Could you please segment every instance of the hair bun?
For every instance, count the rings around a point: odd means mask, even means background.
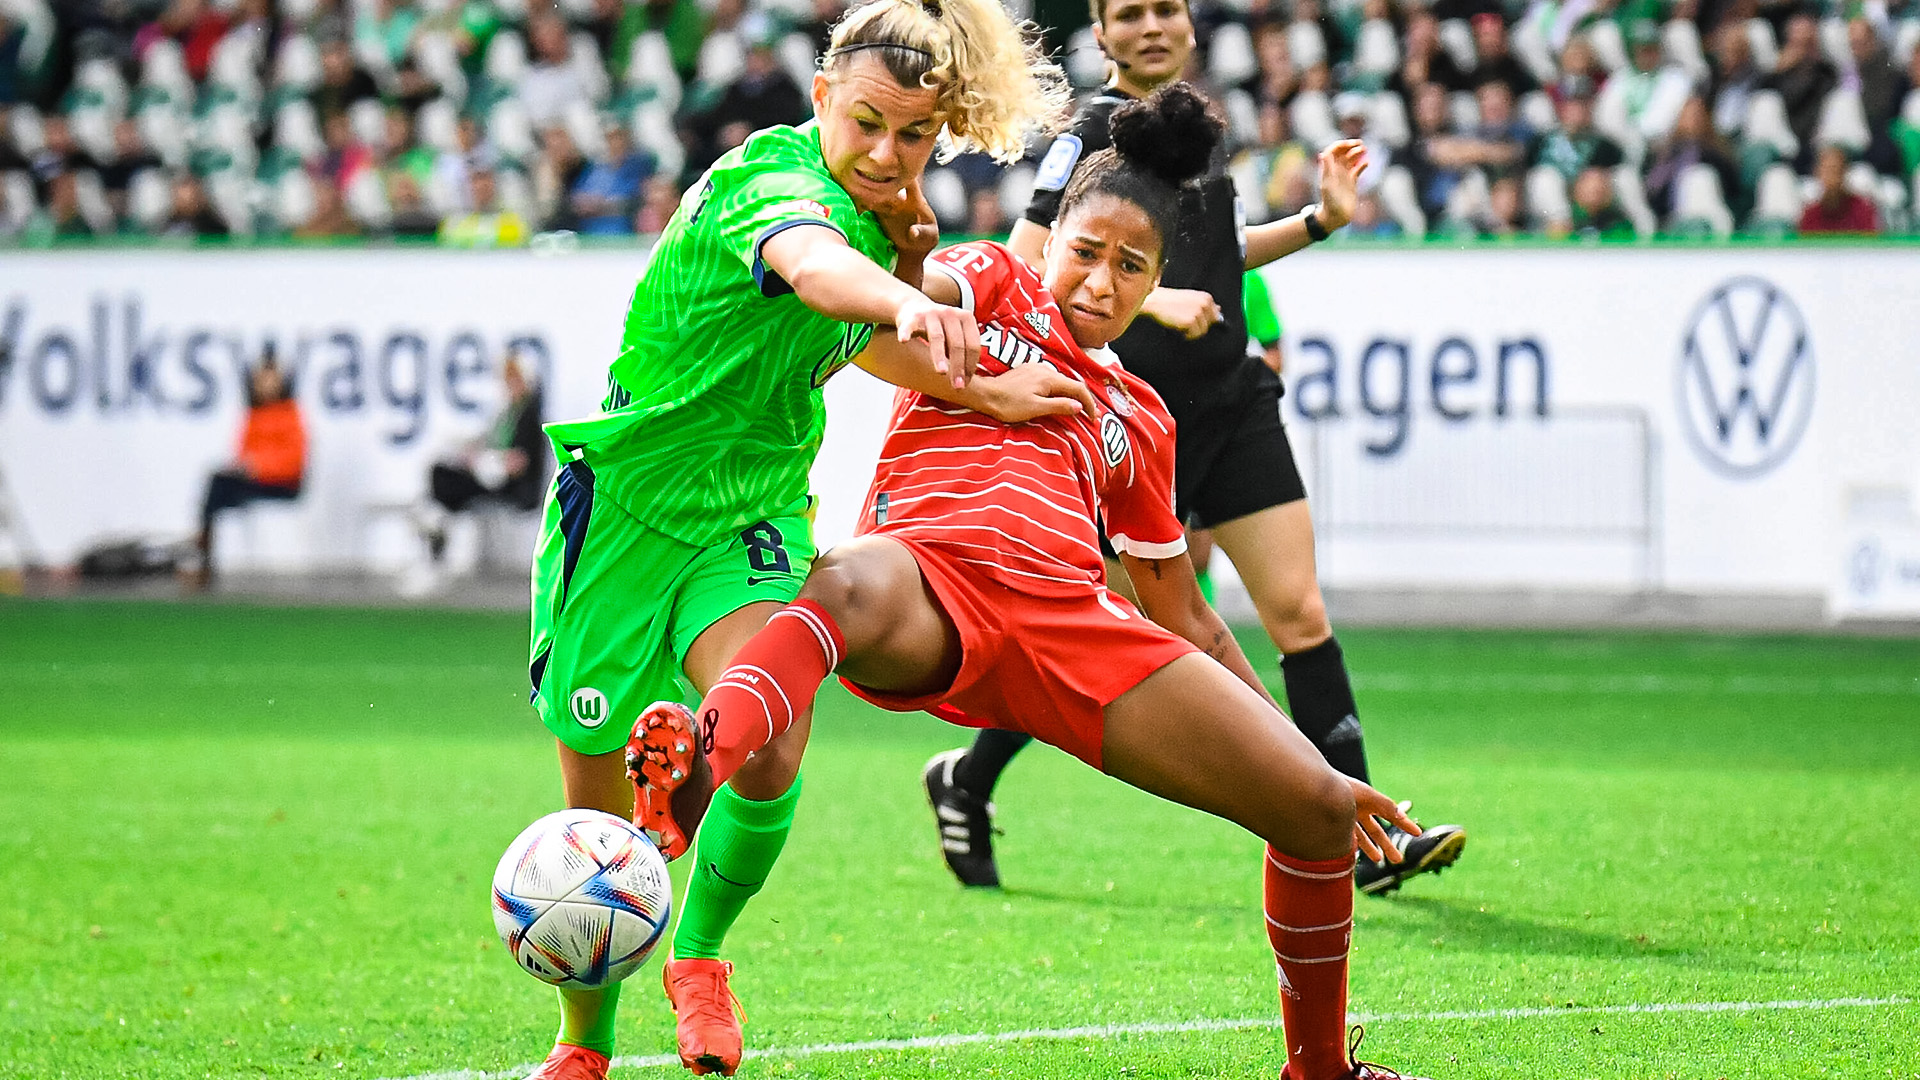
[[[1160,89],[1144,100],[1128,101],[1115,109],[1108,120],[1112,143],[1118,156],[1176,187],[1205,172],[1223,136],[1225,126],[1206,97],[1188,83],[1179,80]]]

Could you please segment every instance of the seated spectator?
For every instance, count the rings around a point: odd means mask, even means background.
[[[362,232],[361,226],[348,212],[341,190],[331,183],[313,183],[314,207],[308,218],[293,231],[294,238],[302,240],[331,240],[358,237]]]
[[[499,197],[493,163],[481,155],[469,163],[467,208],[464,212],[448,216],[441,224],[438,235],[440,242],[448,246],[489,248],[524,246],[531,232],[526,221],[513,209],[502,206]]]
[[[1413,102],[1412,130],[1408,144],[1403,148],[1402,160],[1413,179],[1422,209],[1431,218],[1439,215],[1464,174],[1454,157],[1449,152],[1454,141],[1447,89],[1430,81],[1420,87]]]
[[[1507,83],[1500,81],[1490,81],[1481,84],[1475,93],[1481,119],[1473,137],[1481,146],[1482,163],[1492,179],[1515,174],[1524,168],[1531,155],[1534,133],[1516,114],[1514,99]]]
[[[1277,21],[1258,25],[1253,34],[1258,69],[1243,87],[1260,105],[1274,104],[1286,108],[1302,88],[1300,75],[1292,59],[1285,26]]]
[[[1864,158],[1882,174],[1897,175],[1902,172],[1899,154],[1892,137],[1893,120],[1899,116],[1909,87],[1904,73],[1900,71],[1868,18],[1857,16],[1848,22],[1849,51],[1853,62],[1851,70],[1843,74],[1842,83],[1860,94],[1870,134],[1870,140]]]
[[[1678,207],[1679,178],[1688,167],[1703,163],[1712,168],[1719,178],[1723,197],[1731,207],[1742,206],[1745,202],[1739,181],[1739,174],[1720,136],[1711,123],[1705,100],[1697,96],[1687,99],[1671,136],[1662,144],[1647,173],[1646,186],[1650,205],[1663,217],[1672,214]]]
[[[1374,192],[1393,160],[1393,148],[1372,132],[1367,96],[1348,90],[1335,96],[1332,108],[1342,139],[1360,139],[1365,145],[1367,162],[1356,184],[1356,190],[1361,194]]]
[[[1590,97],[1598,93],[1607,81],[1608,73],[1600,64],[1587,37],[1581,34],[1571,39],[1559,56],[1560,79],[1547,90],[1558,106],[1565,90],[1577,87],[1585,87]]]
[[[1827,96],[1838,84],[1838,75],[1832,64],[1825,59],[1818,41],[1817,22],[1811,14],[1799,13],[1786,20],[1786,35],[1774,72],[1764,80],[1763,86],[1780,92],[1784,101],[1790,127],[1803,147],[1797,165],[1803,172],[1813,156],[1813,141],[1822,107]]]
[[[1481,237],[1497,239],[1511,239],[1525,232],[1523,191],[1518,176],[1507,175],[1495,180],[1490,187],[1487,205],[1482,210],[1478,220],[1473,223]]]
[[[53,183],[57,178],[93,166],[93,162],[78,146],[74,140],[66,117],[54,112],[43,119],[43,145],[29,157],[29,166],[37,199],[43,203],[49,199]]]
[[[226,237],[230,235],[229,226],[210,204],[198,179],[188,172],[176,177],[173,184],[170,213],[160,230],[162,236],[180,238],[203,237]]]
[[[657,162],[652,155],[634,148],[631,134],[624,124],[613,123],[606,127],[606,150],[600,159],[586,168],[571,188],[570,199],[580,232],[591,235],[625,235],[634,232],[634,218],[645,186],[656,170]]]
[[[541,150],[532,170],[534,209],[541,229],[574,230],[579,226],[570,196],[575,184],[585,172],[588,165],[565,126],[555,125],[540,131]]]
[[[1011,227],[997,190],[993,188],[982,188],[972,192],[968,200],[968,220],[965,232],[970,235],[988,237],[1004,237]]]
[[[691,174],[703,170],[726,151],[743,143],[751,132],[775,125],[802,123],[811,112],[810,102],[779,62],[771,43],[757,41],[747,50],[745,65],[739,77],[729,84],[712,107],[691,117],[687,126],[694,138],[685,166]]]
[[[208,73],[214,48],[227,31],[228,21],[219,10],[205,0],[171,0],[154,21],[141,28],[134,37],[133,50],[136,60],[143,59],[152,44],[162,38],[172,39],[182,46],[186,67],[195,82],[203,81]]]
[[[388,174],[387,195],[391,213],[388,232],[395,237],[419,238],[436,236],[440,223],[439,219],[426,204],[418,180],[409,172],[399,171]]]
[[[681,193],[673,178],[657,174],[645,183],[641,205],[635,216],[635,231],[641,235],[654,236],[663,231],[679,204]]]
[[[1801,234],[1877,234],[1880,228],[1875,203],[1847,189],[1844,176],[1850,162],[1848,152],[1839,146],[1827,145],[1820,149],[1817,160],[1816,176],[1820,186],[1820,196],[1805,208],[1797,229]]]
[[[565,22],[550,12],[544,12],[531,18],[528,24],[531,62],[521,81],[519,93],[529,119],[537,130],[561,123],[570,104],[589,101],[588,87],[572,60],[572,47]]]
[[[1506,26],[1501,15],[1491,12],[1483,12],[1472,17],[1472,26],[1478,61],[1468,75],[1469,82],[1476,88],[1493,81],[1504,85],[1513,101],[1539,87],[1538,82],[1521,62],[1510,51]]]
[[[1618,204],[1611,170],[1591,165],[1579,174],[1572,186],[1570,236],[1583,240],[1601,240],[1634,239],[1637,234],[1632,224]]]
[[[116,122],[114,129],[114,142],[115,156],[112,161],[101,165],[98,171],[105,193],[117,219],[125,220],[128,213],[128,194],[133,176],[145,169],[160,166],[160,160],[146,145],[135,122],[124,118]]]
[[[1692,79],[1685,70],[1666,58],[1660,24],[1644,19],[1635,22],[1628,30],[1631,66],[1615,76],[1626,81],[1625,103],[1629,122],[1650,142],[1659,142],[1669,134],[1687,98],[1693,91]]]
[[[189,573],[189,583],[203,587],[215,576],[213,525],[217,513],[264,499],[291,500],[300,496],[306,456],[306,437],[303,423],[289,386],[278,367],[273,349],[270,344],[249,376],[248,408],[237,454],[231,464],[211,475],[201,509],[199,530],[194,539],[200,565]]]
[[[438,156],[430,149],[415,142],[411,113],[402,106],[388,108],[385,119],[384,149],[385,159],[382,167],[385,172],[405,172],[418,184],[425,184],[431,176]]]
[[[362,100],[378,98],[379,90],[371,75],[358,65],[353,56],[349,43],[343,38],[333,38],[321,42],[321,78],[310,97],[318,119],[323,125],[332,116],[345,114],[352,105]]]
[[[310,172],[316,183],[331,186],[343,194],[360,173],[375,166],[373,152],[356,137],[345,113],[335,113],[327,118],[323,126],[324,152],[310,165]]]
[[[1559,84],[1557,114],[1561,124],[1540,141],[1533,163],[1553,167],[1570,184],[1588,165],[1610,168],[1623,164],[1624,156],[1617,144],[1593,128],[1593,86],[1583,77],[1562,78]]]
[[[410,50],[421,16],[411,0],[373,0],[361,8],[354,26],[354,40],[361,49],[385,56],[389,66],[397,66]]]
[[[1762,88],[1764,76],[1752,59],[1751,42],[1744,21],[1734,18],[1724,22],[1714,34],[1709,92],[1715,128],[1729,137],[1738,134],[1744,123],[1752,92]]]
[[[66,170],[55,175],[49,183],[47,196],[42,207],[27,229],[28,236],[38,242],[89,237],[94,236],[92,226],[80,213],[77,191],[77,173]]]
[[[510,354],[501,367],[506,401],[486,436],[471,442],[429,469],[429,500],[417,510],[418,525],[435,563],[444,556],[448,516],[467,511],[480,502],[491,502],[530,512],[541,506],[548,450],[544,432],[542,396],[539,387],[531,382],[518,357]]]

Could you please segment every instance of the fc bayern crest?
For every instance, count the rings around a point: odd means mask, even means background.
[[[1106,387],[1108,399],[1113,409],[1123,417],[1132,417],[1134,410],[1134,403],[1130,396],[1120,384],[1110,383]]]

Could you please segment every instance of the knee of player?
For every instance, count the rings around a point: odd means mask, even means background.
[[[874,634],[885,629],[880,625],[886,597],[892,587],[889,572],[856,541],[829,552],[815,562],[800,596],[819,604],[837,622],[850,655],[860,653]]]
[[[1298,835],[1281,848],[1299,857],[1314,859],[1333,859],[1352,853],[1355,801],[1351,786],[1344,777],[1330,767],[1323,767],[1302,780],[1301,804],[1303,812]]]
[[[1309,577],[1303,582],[1294,582],[1275,590],[1275,594],[1263,599],[1261,613],[1271,635],[1282,652],[1298,652],[1317,646],[1331,636],[1332,632],[1323,597],[1315,581]]]

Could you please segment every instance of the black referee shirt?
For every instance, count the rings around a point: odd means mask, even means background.
[[[1249,358],[1243,296],[1244,212],[1227,169],[1226,149],[1221,145],[1200,182],[1182,194],[1179,217],[1168,244],[1161,286],[1207,291],[1220,306],[1225,317],[1199,339],[1192,341],[1143,314],[1112,345],[1127,368],[1146,379],[1164,398],[1179,423],[1214,404],[1224,405],[1239,399],[1258,362]],[[1056,138],[1040,167],[1025,218],[1045,228],[1054,223],[1067,182],[1080,161],[1111,144],[1108,122],[1112,110],[1129,99],[1117,89],[1108,88],[1086,102],[1077,112],[1067,132]]]

